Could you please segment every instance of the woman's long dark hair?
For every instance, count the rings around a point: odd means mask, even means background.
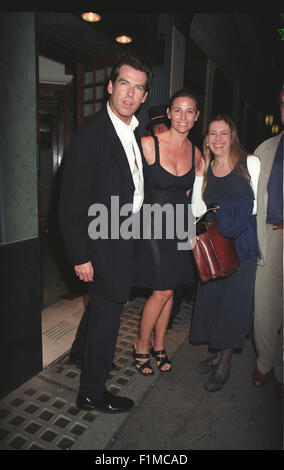
[[[231,133],[231,142],[229,152],[229,165],[232,170],[235,169],[242,176],[249,180],[250,180],[250,176],[248,172],[241,162],[243,158],[247,157],[248,153],[241,147],[236,127],[234,122],[228,115],[224,113],[220,113],[215,117],[211,119],[209,123],[207,128],[206,137],[203,144],[203,154],[205,161],[205,167],[203,187],[204,192],[207,183],[207,179],[208,169],[213,159],[213,155],[207,142],[207,138],[210,126],[212,122],[219,121],[223,121],[229,126]]]

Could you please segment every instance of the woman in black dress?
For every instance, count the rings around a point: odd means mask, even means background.
[[[219,205],[216,214],[219,229],[223,235],[233,238],[240,260],[240,269],[226,278],[210,281],[204,284],[198,283],[197,291],[190,337],[192,343],[208,342],[211,349],[217,352],[200,363],[197,372],[211,374],[205,386],[206,390],[211,392],[220,390],[230,375],[230,363],[232,354],[235,349],[240,350],[244,347],[245,337],[251,332],[254,285],[258,252],[255,221],[256,207],[255,198],[260,167],[260,160],[255,156],[247,156],[240,148],[236,128],[232,120],[226,114],[221,114],[211,121],[205,141],[204,151],[205,165],[204,176],[198,176],[195,181],[192,197],[192,203],[199,202],[203,199],[203,209],[199,211],[199,216],[211,205]]]
[[[160,230],[160,238],[155,238],[153,231],[153,218],[151,224],[152,231],[150,239],[142,238],[136,259],[133,285],[153,289],[153,293],[146,302],[142,314],[139,335],[133,346],[136,362],[136,368],[142,375],[152,375],[153,371],[149,358],[149,350],[152,333],[154,330],[154,339],[152,345],[152,351],[156,358],[158,368],[163,372],[171,370],[171,363],[166,354],[164,342],[173,302],[173,290],[180,285],[185,285],[193,282],[195,276],[189,249],[179,249],[178,244],[181,240],[175,232],[173,238],[168,238],[165,220],[155,228]],[[196,98],[183,89],[177,92],[171,97],[167,111],[171,124],[170,129],[156,136],[142,137],[142,144],[145,161],[145,204],[157,204],[160,209],[170,205],[173,212],[175,225],[178,217],[176,211],[178,203],[183,212],[185,229],[188,221],[188,208],[191,201],[191,191],[195,177],[195,170],[198,166],[201,159],[201,152],[188,140],[188,133],[193,126],[199,115]]]

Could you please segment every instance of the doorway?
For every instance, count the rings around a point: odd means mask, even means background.
[[[38,107],[39,133],[38,139],[39,147],[38,207],[39,217],[39,230],[41,257],[42,294],[42,325],[43,363],[44,367],[55,360],[70,348],[79,322],[87,301],[84,296],[85,288],[74,274],[73,269],[68,262],[65,255],[65,249],[59,226],[58,215],[58,204],[64,151],[68,145],[74,122],[73,103],[73,90],[72,86],[52,84],[39,84],[39,91]]]
[[[38,192],[39,228],[41,252],[42,294],[42,307],[44,308],[55,303],[70,290],[67,282],[68,270],[67,264],[63,260],[64,248],[60,233],[58,224],[57,209],[58,199],[60,188],[60,171],[65,147],[66,135],[66,129],[69,129],[68,114],[68,106],[69,108],[68,96],[64,85],[41,84],[39,95],[39,169]]]

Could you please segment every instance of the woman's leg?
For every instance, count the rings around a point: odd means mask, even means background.
[[[172,309],[173,301],[173,295],[171,295],[165,305],[161,313],[155,326],[153,347],[155,351],[164,350],[164,341],[168,326]],[[161,367],[162,372],[171,369],[171,364],[167,363]],[[159,357],[166,357],[166,354],[163,354]],[[159,362],[157,359],[157,364],[159,367]]]
[[[216,373],[224,378],[226,378],[228,374],[230,369],[231,359],[233,353],[233,349],[223,349],[221,352],[221,357],[217,368]]]
[[[142,315],[140,326],[139,336],[134,344],[135,351],[139,354],[149,354],[149,346],[152,333],[155,327],[155,339],[154,348],[157,350],[156,344],[162,346],[163,346],[163,341],[166,331],[172,306],[173,291],[169,290],[165,291],[154,291],[145,304]],[[152,373],[152,370],[145,368],[143,374]],[[159,326],[156,332],[156,326],[159,321]],[[156,333],[158,336],[157,340],[160,342],[156,342]]]
[[[218,391],[222,389],[226,381],[228,380],[230,372],[230,366],[233,349],[227,349],[221,350],[221,356],[217,368],[210,376],[207,381],[205,385],[205,389],[209,392],[214,392]]]

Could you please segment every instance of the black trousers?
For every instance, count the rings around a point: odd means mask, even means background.
[[[83,359],[83,365],[80,386],[80,392],[85,395],[91,398],[100,398],[105,390],[105,383],[112,366],[120,323],[120,319],[123,303],[113,302],[101,297],[90,288],[90,301],[83,315],[77,331],[76,337],[72,346],[72,354],[78,358]]]

